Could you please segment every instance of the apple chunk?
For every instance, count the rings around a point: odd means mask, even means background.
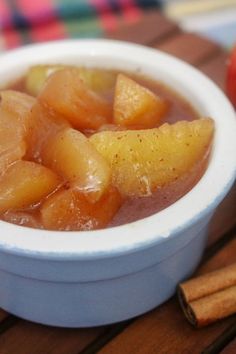
[[[158,128],[136,131],[119,131],[121,132],[108,131],[97,133],[90,137],[90,141],[96,148],[99,153],[108,161],[112,171],[112,179],[113,183],[123,195],[130,196],[139,196],[150,195],[158,188],[169,184],[190,171],[201,159],[205,159],[209,153],[214,131],[214,124],[212,119],[200,119],[191,122],[181,121],[172,125],[164,124]]]
[[[45,145],[49,139],[60,131],[67,127],[70,127],[70,125],[65,119],[58,115],[54,115],[37,102],[33,106],[30,112],[29,117],[29,126],[28,133],[26,136],[27,148],[26,159],[41,163],[42,159],[41,155]]]
[[[97,129],[102,125],[108,123],[111,119],[112,109],[110,104],[103,98],[89,88],[81,79],[79,72],[75,69],[68,68],[66,69],[57,71],[51,75],[50,75],[38,97],[40,101],[44,106],[67,119],[72,125],[74,127],[78,129]]]
[[[0,212],[3,213],[10,209],[19,209],[28,207],[41,201],[41,199],[45,197],[56,189],[61,182],[60,181],[56,174],[49,169],[33,162],[25,161],[17,161],[9,166],[0,179]]]
[[[44,228],[54,230],[63,230],[67,231],[78,230],[92,230],[106,227],[113,217],[121,205],[122,199],[116,188],[110,187],[98,202],[94,203],[90,203],[85,196],[76,189],[71,189],[59,191],[47,199],[47,201],[41,206],[41,217]]]
[[[37,65],[30,67],[26,75],[25,81],[25,85],[28,92],[34,96],[38,95],[42,89],[48,77],[53,73],[64,68],[66,66],[60,65]]]
[[[31,96],[24,93],[12,90],[5,90],[0,92],[0,107],[16,117],[17,121],[21,125],[23,131],[27,132],[28,126],[28,122],[29,120],[28,115],[33,105],[35,104],[36,100],[35,98]]]
[[[115,89],[114,108],[114,122],[119,125],[125,126],[140,125],[146,128],[152,128],[156,126],[160,121],[163,117],[167,111],[168,107],[166,102],[161,98],[157,96],[148,89],[139,84],[125,75],[119,73],[117,80]]]
[[[71,128],[66,128],[57,134],[49,140],[42,154],[43,160],[43,164],[51,168],[62,176],[67,181],[69,181],[70,185],[76,188],[84,193],[90,201],[97,201],[103,194],[109,186],[111,179],[111,173],[110,168],[107,162],[103,157],[83,134],[76,130]]]
[[[28,125],[29,121],[28,119],[29,113],[34,102],[34,98],[22,93],[10,90],[0,91],[0,174],[2,174],[8,166],[13,162],[20,159],[25,155],[26,149],[25,138],[27,134],[28,130]]]
[[[42,89],[48,77],[55,72],[64,69],[75,69],[79,74],[81,80],[85,83],[87,87],[100,94],[102,94],[115,86],[116,74],[115,72],[94,68],[79,67],[66,65],[53,65],[37,65],[30,67],[26,75],[26,81],[25,83],[27,91],[34,96],[38,95]]]

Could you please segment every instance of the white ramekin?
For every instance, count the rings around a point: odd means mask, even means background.
[[[136,222],[113,228],[103,230],[86,232],[58,232],[37,230],[18,226],[0,221],[0,306],[11,313],[30,320],[47,324],[71,327],[95,326],[120,321],[148,311],[170,297],[175,290],[176,284],[190,274],[198,264],[206,243],[208,224],[215,209],[231,187],[236,175],[236,123],[234,110],[226,98],[213,82],[192,67],[164,53],[137,45],[107,40],[68,40],[30,46],[9,52],[0,57],[0,69],[1,87],[23,75],[30,65],[41,63],[64,63],[141,72],[154,79],[162,81],[186,97],[201,114],[215,119],[216,129],[212,156],[206,173],[193,189],[178,201],[159,213]]]

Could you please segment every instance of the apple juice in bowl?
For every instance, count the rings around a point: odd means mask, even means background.
[[[51,230],[91,230],[120,225],[149,216],[167,207],[189,191],[197,182],[205,171],[212,143],[214,128],[213,120],[209,118],[202,118],[184,98],[166,86],[141,75],[125,72],[60,65],[36,65],[29,69],[26,75],[6,89],[1,91],[1,133],[6,138],[1,140],[0,216],[2,220],[22,225]]]

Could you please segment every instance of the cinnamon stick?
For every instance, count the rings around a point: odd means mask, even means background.
[[[194,326],[199,327],[209,324],[217,320],[228,316],[236,312],[236,262],[234,264],[207,274],[198,277],[185,282],[179,285],[178,292],[180,303],[189,322],[193,324]]]

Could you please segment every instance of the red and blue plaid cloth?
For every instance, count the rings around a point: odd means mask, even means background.
[[[232,46],[236,39],[236,0],[138,0],[0,0],[0,50],[9,49],[33,42],[39,42],[64,38],[101,37],[107,36],[119,26],[139,21],[147,10],[154,9],[162,9],[165,14],[179,23],[185,29],[198,32],[226,46]]]
[[[147,8],[161,8],[160,2],[156,0],[0,0],[0,50],[9,49],[33,42],[39,42],[67,38],[96,37],[105,36],[118,27],[121,17],[123,22],[131,23],[139,20]]]

